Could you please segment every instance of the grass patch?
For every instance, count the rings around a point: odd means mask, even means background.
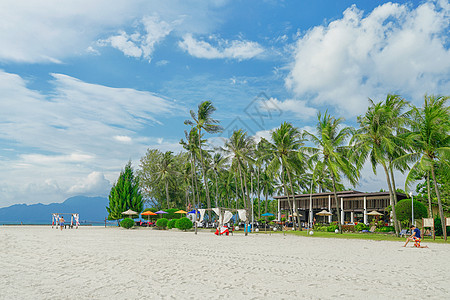
[[[308,237],[306,229],[301,231],[284,231],[284,233],[291,235],[301,236],[313,238],[328,238],[351,239],[371,240],[378,241],[388,241],[405,242],[406,238],[404,237],[397,237],[393,234],[379,233],[349,233],[337,234],[333,232],[314,231],[314,235]],[[436,241],[429,237],[426,237],[421,243],[443,243],[450,244],[450,241],[445,242],[442,237],[436,237]],[[282,232],[273,232],[272,230],[271,234],[281,234]],[[257,233],[264,233],[264,231],[260,232]]]

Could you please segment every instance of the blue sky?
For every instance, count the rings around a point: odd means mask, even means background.
[[[356,126],[356,116],[364,112],[368,103],[367,99],[381,100],[389,93],[398,93],[416,105],[421,105],[424,94],[448,94],[450,90],[449,5],[448,1],[219,1],[59,1],[55,0],[25,1],[2,0],[0,9],[0,207],[21,203],[40,203],[60,202],[73,195],[107,196],[120,171],[130,158],[136,167],[148,147],[180,152],[179,140],[183,137],[186,127],[183,122],[200,101],[211,100],[218,109],[215,115],[228,130],[239,124],[257,137],[266,136],[283,121],[288,121],[302,129],[313,130],[317,112],[327,110],[335,116],[344,117],[346,125]],[[381,173],[375,176],[370,168],[365,168],[357,190],[368,191],[378,190],[386,185]],[[222,142],[219,136],[210,136],[211,147]],[[402,175],[397,184],[403,186]],[[221,136],[227,137],[227,129]]]

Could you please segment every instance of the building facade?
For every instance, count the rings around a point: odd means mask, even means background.
[[[339,201],[340,211],[338,212],[336,208],[336,201],[333,192],[318,193],[310,194],[295,195],[292,204],[293,196],[289,196],[289,203],[287,196],[280,196],[274,197],[278,202],[278,219],[281,219],[281,211],[293,211],[300,214],[300,221],[311,223],[315,220],[319,222],[324,221],[330,223],[338,220],[337,212],[341,214],[341,220],[342,224],[360,222],[367,224],[369,223],[369,217],[368,213],[372,211],[376,211],[382,214],[381,219],[388,221],[390,217],[387,211],[387,207],[391,205],[390,200],[389,192],[385,192],[365,193],[353,190],[337,192],[337,201]],[[327,217],[315,215],[323,209],[333,214]],[[408,198],[405,194],[397,192],[397,201]]]

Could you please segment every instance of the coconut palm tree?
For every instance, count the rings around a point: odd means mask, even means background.
[[[217,133],[222,131],[222,126],[218,125],[219,121],[212,118],[212,115],[216,109],[213,105],[211,101],[204,101],[199,104],[197,112],[191,110],[190,113],[193,120],[186,120],[184,123],[193,127],[197,129],[199,137],[198,142],[200,157],[201,166],[205,189],[207,201],[208,210],[212,209],[211,208],[211,204],[209,191],[208,186],[205,166],[203,157],[201,141],[202,135],[202,130],[208,133]],[[209,217],[211,220],[211,214],[209,210],[208,212]]]
[[[300,162],[298,158],[298,153],[300,149],[304,144],[299,130],[290,123],[284,122],[281,126],[272,132],[271,136],[273,143],[268,142],[269,151],[273,157],[269,165],[269,169],[276,170],[279,174],[284,187],[284,192],[287,197],[291,212],[294,213],[294,192],[292,176],[293,172],[300,166]],[[289,182],[290,192],[287,186],[284,175],[286,175]],[[300,224],[300,220],[296,211],[295,210],[298,220],[298,224]],[[292,196],[292,205],[290,201],[290,193]],[[296,222],[294,222],[294,231],[296,227]]]
[[[215,180],[215,204],[217,208],[219,205],[219,189],[218,187],[219,175],[224,169],[226,163],[226,159],[223,155],[223,154],[218,152],[213,155],[211,162],[211,170],[214,176]]]
[[[318,113],[318,123],[316,127],[317,135],[305,131],[303,135],[316,145],[316,148],[312,147],[305,147],[311,154],[311,161],[321,161],[321,166],[327,169],[331,177],[334,196],[337,210],[339,230],[342,234],[342,223],[338,198],[337,199],[336,186],[337,182],[340,182],[342,176],[348,179],[351,184],[355,185],[360,172],[353,164],[349,154],[350,147],[346,146],[348,140],[353,132],[353,128],[349,127],[344,127],[341,125],[343,120],[342,118],[337,119],[333,117],[326,112],[324,115]]]
[[[179,174],[173,167],[174,158],[171,151],[166,152],[161,154],[157,162],[156,180],[163,183],[165,187],[166,196],[167,208],[170,208],[170,203],[169,184],[173,183],[174,177]]]
[[[437,199],[444,237],[446,240],[446,229],[443,208],[435,172],[437,165],[450,172],[450,109],[447,103],[450,97],[438,96],[425,96],[423,108],[412,107],[410,112],[412,123],[411,132],[406,135],[413,147],[413,152],[400,157],[396,162],[415,162],[407,176],[406,185],[408,186],[417,173],[421,171],[430,172],[433,180]]]
[[[241,189],[245,207],[246,211],[246,225],[248,226],[249,221],[250,217],[249,211],[251,203],[250,202],[250,195],[248,189],[247,180],[248,162],[253,160],[252,155],[254,148],[254,142],[252,138],[248,136],[247,132],[246,132],[241,129],[234,131],[231,137],[225,143],[223,150],[231,159],[234,166],[238,173],[241,185]],[[247,235],[247,229],[244,234]]]
[[[399,234],[399,228],[395,209],[396,201],[395,181],[393,171],[393,161],[398,157],[404,154],[404,144],[397,134],[406,130],[403,127],[405,120],[402,110],[406,103],[400,96],[388,94],[384,102],[375,103],[369,98],[371,105],[363,116],[358,116],[358,122],[360,126],[353,137],[351,143],[356,154],[358,152],[359,161],[358,165],[360,169],[368,157],[372,165],[373,172],[376,174],[376,169],[377,165],[381,165],[385,173],[389,191],[395,230],[397,235]],[[403,171],[405,164],[396,163],[396,166]]]

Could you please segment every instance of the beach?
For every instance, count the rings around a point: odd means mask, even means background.
[[[425,243],[431,248],[425,249],[412,248],[412,243],[403,249],[401,242],[313,238],[279,234],[252,234],[246,237],[243,233],[228,236],[215,236],[211,231],[201,231],[197,234],[175,230],[162,231],[145,228],[127,230],[115,227],[84,227],[61,230],[45,226],[0,226],[0,299],[231,299],[401,299],[421,298],[428,299],[441,299],[450,297],[449,271],[450,267],[450,245]]]

